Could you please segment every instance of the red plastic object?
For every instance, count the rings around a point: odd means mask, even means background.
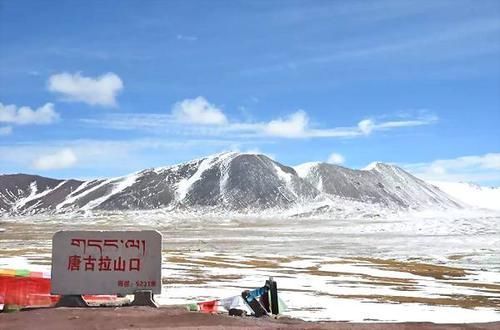
[[[198,303],[199,309],[200,312],[209,313],[216,313],[217,311],[217,307],[218,301],[216,300],[211,301]]]

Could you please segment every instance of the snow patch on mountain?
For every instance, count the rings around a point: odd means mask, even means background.
[[[179,202],[183,201],[192,188],[194,184],[198,181],[202,179],[204,173],[215,166],[219,165],[223,169],[226,176],[225,180],[221,180],[220,185],[220,191],[223,191],[227,178],[228,165],[231,159],[232,159],[238,154],[235,152],[224,153],[218,154],[202,159],[195,173],[191,176],[181,180],[177,185],[177,192],[176,190],[177,201]]]
[[[31,192],[29,196],[21,199],[16,202],[13,207],[14,210],[19,210],[29,202],[40,198],[47,195],[52,192],[58,189],[66,183],[68,181],[61,181],[58,185],[53,188],[49,188],[44,190],[41,192],[37,193],[38,191],[36,182],[32,182],[30,186],[31,190]]]
[[[309,173],[315,168],[322,163],[318,162],[308,162],[295,166],[294,168],[297,173],[300,177],[305,177]]]
[[[375,161],[368,164],[368,165],[361,169],[361,170],[368,171],[375,170],[377,166],[377,165],[381,164],[381,162]]]
[[[36,181],[34,181],[30,183],[29,188],[30,192],[28,196],[24,198],[22,198],[14,203],[13,208],[15,210],[19,209],[21,206],[25,204],[28,200],[32,200],[36,196],[38,189]],[[18,193],[22,193],[23,192],[18,190]]]
[[[64,205],[70,204],[74,202],[79,196],[78,195],[81,191],[91,184],[91,183],[95,181],[85,181],[74,190],[60,203],[56,205],[55,209],[58,210],[64,207]]]
[[[90,181],[88,185],[90,185],[94,183],[99,183],[94,186],[90,188],[85,190],[78,194],[74,193],[71,197],[66,199],[61,203],[58,206],[60,205],[59,209],[66,207],[74,203],[88,195],[89,195],[95,191],[109,183],[111,181],[109,178],[108,180],[98,181],[99,180],[94,180]],[[82,190],[84,189],[80,189],[80,191]]]
[[[231,153],[228,157],[224,157],[220,165],[220,171],[221,175],[220,179],[219,188],[220,194],[221,192],[222,200],[227,203],[228,186],[228,182],[230,177],[230,169],[231,161],[234,157],[236,153]]]
[[[133,185],[139,177],[139,173],[133,173],[133,174],[126,176],[108,180],[104,181],[100,186],[111,183],[112,187],[111,191],[107,194],[91,201],[81,208],[83,210],[88,210],[93,209],[97,207],[106,201],[111,197],[122,192],[127,188]]]

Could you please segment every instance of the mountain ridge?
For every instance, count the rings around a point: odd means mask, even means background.
[[[461,207],[460,203],[437,188],[410,174],[397,166],[378,162],[367,168],[359,170],[328,163],[306,163],[295,167],[299,175],[309,182],[319,190],[324,193],[362,202],[382,204],[387,207],[420,208],[425,208],[426,206],[439,205],[447,207]]]
[[[172,210],[213,210],[219,212],[232,212],[249,214],[263,212],[267,210],[288,210],[302,206],[309,209],[328,210],[338,209],[352,202],[374,205],[392,209],[445,208],[462,206],[445,193],[406,172],[397,166],[378,163],[372,170],[355,170],[335,165],[320,163],[291,167],[280,163],[262,154],[231,152],[224,152],[169,166],[145,169],[131,174],[115,178],[88,180],[61,180],[26,174],[0,175],[0,214],[23,215],[47,213],[165,209]]]

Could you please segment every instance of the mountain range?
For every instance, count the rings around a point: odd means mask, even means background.
[[[78,180],[58,180],[35,175],[19,174],[0,175],[0,215],[52,214],[74,212],[166,209],[172,211],[200,210],[220,213],[227,212],[251,214],[272,210],[306,209],[315,211],[339,209],[347,205],[376,207],[390,210],[460,208],[463,204],[435,186],[413,176],[397,166],[378,163],[368,169],[356,170],[325,163],[307,163],[294,168],[282,164],[262,154],[228,152],[209,156],[172,166],[148,169],[122,177],[84,181]]]

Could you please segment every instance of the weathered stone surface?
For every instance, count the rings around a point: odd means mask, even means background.
[[[70,295],[105,294],[131,294],[139,290],[149,290],[157,294],[161,293],[161,259],[162,238],[159,232],[150,230],[142,231],[60,231],[54,235],[52,247],[51,291],[53,294]]]

